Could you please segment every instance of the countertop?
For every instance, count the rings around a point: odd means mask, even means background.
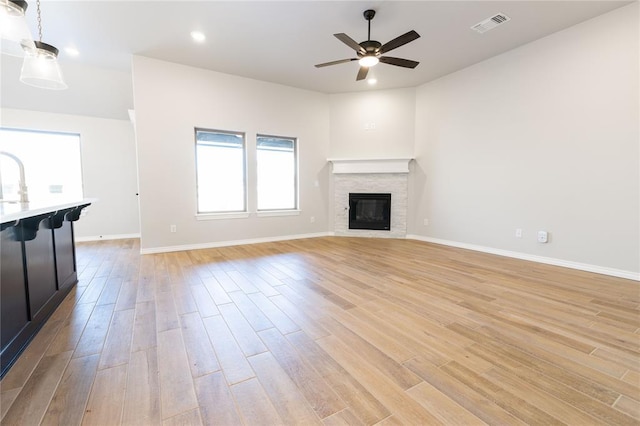
[[[97,198],[84,198],[86,199],[71,201],[62,201],[59,203],[54,204],[48,203],[47,204],[34,202],[25,203],[13,202],[0,202],[0,223],[14,222],[23,219],[41,214],[49,213],[86,204],[90,204],[96,202]]]

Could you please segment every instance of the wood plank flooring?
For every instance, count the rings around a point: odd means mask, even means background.
[[[161,425],[393,424],[496,425],[640,425],[640,284],[632,281],[408,240],[336,238],[322,238],[141,256],[137,239],[77,244],[78,284],[0,383],[2,424],[11,425]]]

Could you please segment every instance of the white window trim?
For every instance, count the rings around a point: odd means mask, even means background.
[[[197,162],[197,148],[198,144],[197,133],[198,131],[219,133],[232,135],[237,134],[242,136],[243,164],[243,173],[244,209],[248,209],[248,170],[247,155],[248,153],[246,133],[233,131],[219,130],[196,127],[194,128],[195,144],[194,152],[196,156],[195,168],[196,172],[196,220],[210,220],[225,219],[244,218],[249,217],[249,212],[245,211],[216,212],[198,211],[199,201],[198,173]]]
[[[301,210],[297,209],[293,209],[291,210],[269,210],[257,211],[256,213],[257,217],[267,217],[288,216],[297,216],[301,214]]]
[[[222,213],[199,213],[195,215],[197,221],[202,221],[211,220],[234,219],[239,219],[248,218],[251,214],[248,212],[230,212],[228,213],[224,212]]]
[[[301,210],[300,210],[299,167],[300,160],[299,159],[299,140],[297,137],[275,136],[277,135],[262,134],[258,133],[255,138],[256,144],[256,161],[258,149],[257,145],[259,137],[272,138],[276,138],[292,140],[294,143],[294,156],[295,166],[294,170],[295,200],[295,208],[290,210],[286,209],[279,210],[258,210],[256,214],[260,217],[279,216],[290,216],[299,215]],[[280,214],[283,212],[299,212],[287,214],[289,213]],[[256,196],[259,197],[259,196],[256,188]],[[257,171],[257,160],[256,162],[256,173]],[[269,214],[271,213],[277,213],[275,214]]]

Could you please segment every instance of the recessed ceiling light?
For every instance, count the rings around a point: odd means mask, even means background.
[[[66,48],[65,49],[65,53],[69,55],[70,56],[78,56],[80,53],[76,48],[72,47],[68,47]]]
[[[199,43],[201,43],[205,41],[206,37],[203,32],[197,31],[192,31],[190,34],[193,40]]]
[[[377,79],[374,77],[372,78],[367,79],[367,81],[369,85],[373,85],[377,84]]]

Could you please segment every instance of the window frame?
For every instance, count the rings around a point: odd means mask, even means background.
[[[77,138],[78,169],[79,175],[79,191],[80,189],[79,199],[84,199],[85,195],[85,179],[84,166],[83,143],[83,136],[81,132],[71,131],[50,130],[35,128],[4,126],[0,125],[0,130],[9,132],[45,135],[73,137]],[[28,193],[30,202],[34,202],[33,197],[33,191]],[[29,169],[28,175],[31,170],[31,165],[25,163],[25,170]],[[34,186],[29,182],[32,182],[27,176],[26,181],[27,186]],[[71,199],[76,200],[76,197],[69,197],[64,200]],[[24,157],[19,159],[24,162]],[[0,187],[0,193],[4,192]]]
[[[257,133],[255,146],[256,152],[255,162],[256,164],[256,212],[258,216],[293,215],[299,214],[300,209],[299,184],[299,140],[297,137],[281,136],[261,133]],[[267,138],[289,140],[293,142],[294,172],[294,206],[290,208],[281,208],[259,209],[259,201],[260,195],[258,190],[259,186],[258,161],[258,155],[259,147],[258,142],[260,138]]]
[[[196,190],[196,216],[198,220],[203,220],[219,218],[241,218],[248,217],[248,212],[247,163],[247,140],[245,132],[237,131],[223,130],[200,127],[194,127],[194,148],[195,168]],[[200,188],[198,168],[198,147],[199,143],[198,136],[198,132],[222,134],[234,136],[240,136],[242,139],[242,160],[243,208],[242,210],[201,211],[200,210]]]

